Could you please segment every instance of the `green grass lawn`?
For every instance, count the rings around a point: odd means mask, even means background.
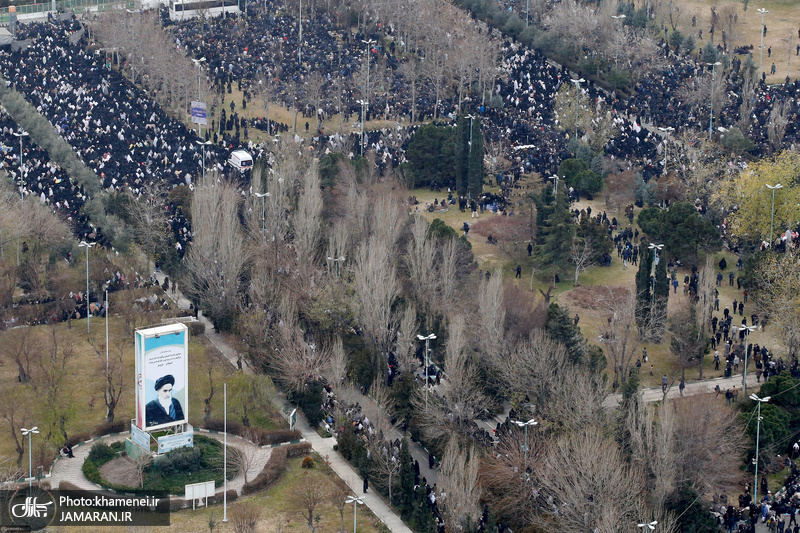
[[[310,530],[297,510],[292,492],[306,472],[301,466],[302,458],[295,458],[290,461],[288,471],[278,482],[263,492],[242,498],[228,504],[228,512],[229,520],[234,507],[241,502],[250,501],[255,502],[262,511],[257,529],[258,533],[273,533],[277,531],[299,533]],[[212,514],[217,522],[221,522],[223,514],[222,504],[196,510],[185,510],[171,514],[171,531],[191,533],[208,531],[209,518]],[[327,533],[339,531],[341,527],[341,517],[338,511],[332,504],[327,503],[316,509],[320,517],[317,531]],[[384,529],[369,509],[362,505],[357,512],[357,528],[360,533],[383,533]],[[333,487],[336,477],[332,470],[324,465],[321,458],[315,454],[315,468],[323,474],[322,478],[328,487]],[[345,530],[349,530],[353,522],[353,512],[352,505],[347,505],[344,516]],[[234,531],[231,521],[226,524],[219,523],[213,531],[221,533],[230,533]],[[99,528],[93,528],[93,533],[115,533],[119,528]],[[85,529],[77,528],[62,528],[64,532],[77,533]]]

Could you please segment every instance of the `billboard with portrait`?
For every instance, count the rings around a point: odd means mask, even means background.
[[[143,430],[156,430],[188,422],[188,328],[182,323],[139,330],[135,331],[136,391],[136,425]]]

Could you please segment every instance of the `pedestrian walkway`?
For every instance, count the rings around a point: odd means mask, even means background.
[[[124,440],[130,434],[127,432],[120,434],[106,437],[77,446],[73,448],[74,458],[60,458],[55,461],[52,468],[52,474],[49,479],[53,488],[58,488],[61,482],[65,481],[84,490],[97,490],[98,486],[84,476],[82,469],[83,465],[93,445],[99,441],[109,445]],[[252,481],[263,469],[270,457],[272,451],[271,447],[262,448],[251,442],[234,435],[228,434],[228,446],[242,451],[252,456],[247,473],[247,480]],[[229,480],[227,486],[228,490],[234,490],[240,495],[244,485],[245,477],[244,472],[240,472],[233,479]],[[224,435],[203,432],[199,434],[224,442]],[[224,490],[224,485],[216,489],[216,494],[221,494]]]
[[[296,428],[319,455],[327,460],[334,471],[387,527],[393,533],[411,533],[410,529],[403,522],[375,492],[371,490],[363,494],[363,480],[343,457],[332,448],[336,443],[336,438],[322,438],[308,423],[303,416],[297,416]],[[239,358],[239,353],[229,345],[224,336],[216,332],[208,319],[198,312],[198,320],[206,325],[205,335],[235,367]],[[410,449],[412,455],[420,464],[420,475],[426,477],[431,485],[435,482],[429,476],[433,475],[435,481],[435,472],[428,469],[427,452],[417,443],[412,442]],[[174,291],[166,291],[170,297],[181,309],[188,310],[190,303],[179,290]],[[282,409],[286,399],[279,391],[274,401],[277,408]],[[156,276],[161,285],[164,281],[164,274],[157,271]],[[393,438],[402,438],[401,433],[394,428]],[[250,368],[243,366],[243,371],[252,372]],[[373,401],[366,397],[363,401]]]
[[[687,382],[683,396],[690,396],[698,394],[715,393],[715,387],[718,385],[723,396],[727,389],[736,389],[739,393],[739,400],[744,400],[742,376],[740,373],[729,378],[717,378],[693,382]],[[647,403],[661,401],[664,397],[663,392],[661,387],[642,388],[641,390],[644,399]],[[753,374],[748,374],[747,379],[747,387],[748,395],[759,390],[761,383],[757,381],[757,376]],[[620,404],[622,396],[620,393],[607,396],[603,404],[607,407],[614,407]],[[680,397],[680,392],[676,383],[667,392],[666,399],[671,399]]]

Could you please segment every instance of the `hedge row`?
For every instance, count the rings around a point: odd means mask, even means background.
[[[119,420],[109,423],[104,423],[97,426],[92,430],[88,432],[82,432],[73,434],[67,439],[66,444],[73,448],[77,444],[87,441],[93,438],[103,436],[114,433],[120,433],[130,429],[130,420]]]
[[[236,421],[228,420],[227,427],[228,432],[241,437],[252,441],[258,445],[263,446],[299,440],[302,438],[302,434],[296,430],[274,430],[270,431],[262,428],[245,426]],[[223,420],[219,419],[211,419],[202,424],[205,429],[221,432],[225,430],[225,425]]]
[[[302,455],[306,455],[311,452],[311,444],[307,442],[304,442],[281,447],[273,450],[269,460],[256,478],[244,486],[242,490],[242,496],[263,490],[276,482],[285,472],[288,465],[288,459]]]

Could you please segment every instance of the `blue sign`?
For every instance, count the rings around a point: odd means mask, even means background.
[[[150,447],[150,435],[146,432],[137,427],[134,423],[131,426],[131,441],[144,449],[149,451]]]
[[[158,453],[161,454],[165,453],[171,450],[183,447],[193,447],[193,432],[180,433],[158,437]]]
[[[207,108],[205,103],[192,101],[191,104],[191,122],[196,124],[207,125]]]

